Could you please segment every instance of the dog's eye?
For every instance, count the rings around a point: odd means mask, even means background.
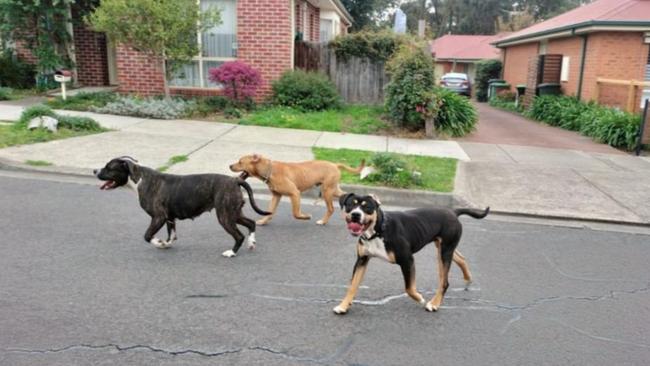
[[[357,205],[355,204],[358,204],[358,200],[354,200],[353,203],[353,204]]]
[[[361,206],[366,206],[367,205],[367,201],[366,203],[365,201],[361,203]]]

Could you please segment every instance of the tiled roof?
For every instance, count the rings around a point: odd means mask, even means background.
[[[431,42],[431,51],[433,56],[437,59],[449,59],[458,60],[465,59],[469,60],[486,59],[491,59],[498,58],[500,54],[500,50],[490,44],[504,35],[491,35],[487,36],[483,35],[445,35]]]
[[[501,39],[497,43],[499,44],[543,35],[577,26],[585,27],[593,25],[633,25],[641,23],[640,25],[650,25],[650,0],[597,0],[589,4],[577,8],[545,21],[511,34]]]

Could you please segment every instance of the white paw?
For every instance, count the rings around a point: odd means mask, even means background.
[[[149,242],[157,248],[162,249],[166,249],[170,247],[171,247],[171,242],[164,241],[158,238],[155,238],[155,237]]]
[[[438,308],[437,306],[433,306],[431,303],[427,303],[425,307],[426,310],[432,312],[434,312],[438,310]]]
[[[326,223],[321,219],[322,220],[319,220],[315,223],[318,225],[325,225]]]
[[[347,313],[347,309],[344,308],[339,305],[340,306],[336,306],[333,310],[335,313],[340,315],[345,314]]]
[[[471,280],[467,280],[469,281],[465,281],[465,290],[468,291],[473,281]]]
[[[425,306],[426,304],[426,300],[423,298],[421,298],[419,302],[419,303],[421,306]]]
[[[247,245],[249,250],[254,250],[256,244],[255,233],[251,233],[248,238],[247,241]]]
[[[257,225],[262,226],[263,226],[267,224],[267,221],[263,219],[259,219],[261,220],[257,220],[256,223]]]
[[[231,257],[237,256],[236,255],[236,253],[232,250],[227,250],[222,253],[222,256],[230,258]]]

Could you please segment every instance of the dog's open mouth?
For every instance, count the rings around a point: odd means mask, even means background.
[[[369,227],[371,223],[369,222],[365,223],[355,222],[348,220],[347,223],[347,228],[352,235],[354,236],[358,236],[362,235],[364,231],[366,231]]]
[[[103,190],[110,190],[115,188],[115,181],[111,180],[106,180],[105,183],[100,186],[100,189]]]

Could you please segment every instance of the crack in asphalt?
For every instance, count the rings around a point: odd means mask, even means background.
[[[259,351],[268,353],[288,359],[298,361],[310,362],[320,364],[329,364],[335,361],[345,354],[352,346],[355,341],[356,334],[352,334],[346,338],[340,346],[330,355],[320,358],[297,356],[289,354],[288,351],[281,351],[265,346],[254,346],[238,348],[215,352],[211,352],[189,349],[173,351],[146,345],[121,346],[114,343],[110,343],[101,345],[83,344],[75,344],[59,348],[39,349],[25,349],[17,348],[5,349],[4,352],[9,353],[16,353],[39,354],[59,353],[77,349],[89,349],[93,350],[112,349],[123,352],[141,349],[150,351],[156,353],[160,353],[172,356],[195,355],[206,357],[216,357],[248,351]]]

